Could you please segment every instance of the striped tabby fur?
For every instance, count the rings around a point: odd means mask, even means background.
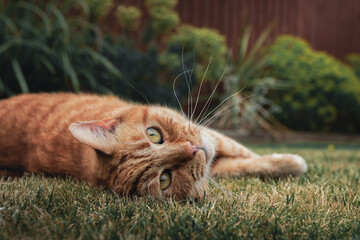
[[[112,96],[101,96],[85,94],[77,94],[31,94],[21,95],[0,101],[0,174],[20,176],[25,172],[42,173],[51,176],[62,176],[69,175],[75,178],[87,181],[95,185],[103,185],[121,195],[149,195],[159,198],[163,196],[179,199],[202,196],[207,189],[208,177],[212,175],[222,176],[269,175],[274,177],[290,175],[297,176],[305,172],[307,168],[305,161],[297,155],[285,154],[276,154],[265,156],[259,156],[235,141],[213,130],[194,124],[175,111],[164,107],[143,105],[126,102]],[[163,137],[163,143],[157,144],[151,142],[146,134],[146,129],[150,127],[158,129]],[[171,174],[171,184],[164,190],[160,189],[159,177],[167,169]]]

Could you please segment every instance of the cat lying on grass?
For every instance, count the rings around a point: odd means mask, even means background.
[[[112,96],[101,96],[85,94],[25,94],[0,101],[0,175],[21,176],[24,172],[41,173],[50,176],[71,176],[78,179],[87,181],[95,185],[102,185],[113,190],[120,195],[152,196],[156,198],[171,197],[180,200],[192,197],[202,197],[207,190],[210,177],[216,175],[222,177],[232,176],[263,175],[274,177],[302,175],[308,169],[304,159],[297,155],[287,154],[276,154],[260,156],[233,140],[211,129],[195,124],[174,110],[154,105],[150,106],[126,102]]]

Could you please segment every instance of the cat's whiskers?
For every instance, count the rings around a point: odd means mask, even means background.
[[[151,105],[148,99],[144,93],[139,89],[137,87],[135,82],[129,77],[124,73],[122,73],[122,74],[129,85],[137,91],[144,99],[147,103],[148,107],[149,106]]]
[[[194,45],[193,54],[193,62],[192,69],[192,73],[194,72],[196,60],[195,58],[196,54],[195,50],[195,46]],[[193,103],[193,99],[192,97],[193,91],[193,87],[192,82],[190,82],[191,90],[190,100],[191,104],[191,114],[193,111],[192,107]],[[193,118],[192,120],[192,115],[190,119],[192,123]],[[190,81],[191,79],[191,74],[190,76]],[[196,82],[195,83],[196,85]]]
[[[212,120],[219,116],[229,112],[230,111],[231,111],[233,106],[238,104],[244,100],[253,96],[254,95],[250,95],[239,99],[237,99],[227,106],[222,109],[219,109],[225,102],[233,98],[237,95],[242,92],[245,87],[244,88],[228,97],[222,101],[219,105],[206,115],[202,121],[200,121],[201,126],[205,126],[209,125],[209,122],[214,121]],[[219,110],[219,111],[210,117],[211,114],[217,110],[218,108]]]
[[[202,115],[202,113],[205,111],[206,112],[211,104],[212,100],[214,96],[215,92],[216,91],[224,76],[228,67],[230,55],[231,55],[231,50],[230,50],[228,55],[225,67],[223,72],[220,78],[216,83],[214,88],[210,96],[206,102],[200,113],[196,119],[195,122],[196,125],[198,120]]]
[[[209,176],[205,175],[205,177],[208,181],[210,185],[211,184],[220,190],[225,194],[225,196],[235,197],[237,198],[241,198],[241,196],[233,192],[231,192],[227,190],[219,183],[214,180]],[[213,192],[209,187],[209,189],[213,194]]]
[[[184,46],[182,49],[182,61],[183,71],[185,74],[185,79],[187,86],[188,90],[187,97],[187,104],[188,102],[187,111],[187,115],[188,117],[191,110],[192,102],[192,97],[191,82],[191,74],[190,76],[190,82],[189,84],[189,80],[186,74],[190,72],[190,70],[188,70],[184,62]],[[191,71],[191,73],[192,75],[193,68]]]
[[[177,76],[176,77],[173,82],[173,92],[178,104],[179,104],[180,109],[181,113],[184,118],[187,118],[187,116],[184,112],[182,108],[181,102],[180,101],[176,93],[175,86],[177,79],[182,75],[187,73],[188,72],[183,72],[181,73]]]
[[[246,100],[244,99],[249,98],[253,96],[249,96],[245,98],[243,98],[241,99],[229,106],[223,109],[216,114],[210,118],[203,124],[201,125],[204,127],[208,127],[215,121],[220,117],[222,116],[226,116],[229,112],[233,111],[232,107],[236,104],[237,104],[243,100]]]
[[[195,105],[193,111],[191,112],[191,116],[190,118],[192,122],[193,118],[193,117],[195,113],[198,103],[199,98],[202,88],[203,83],[205,79],[207,73],[212,62],[213,56],[213,54],[212,54],[207,66],[207,67],[201,81],[198,92]],[[196,121],[195,122],[196,124]]]
[[[194,192],[198,195],[203,192],[202,185],[203,184],[198,181],[195,181],[195,185],[196,191]],[[199,195],[198,197],[200,197]]]

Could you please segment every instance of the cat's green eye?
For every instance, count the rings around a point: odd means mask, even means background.
[[[163,142],[162,136],[160,132],[157,129],[153,128],[147,128],[146,133],[151,142],[158,144],[162,144]]]
[[[167,170],[163,172],[160,177],[160,186],[161,190],[164,190],[170,185],[171,181],[171,175],[169,171]]]

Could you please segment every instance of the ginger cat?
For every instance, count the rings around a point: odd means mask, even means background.
[[[297,155],[279,154],[260,156],[233,140],[211,129],[194,124],[174,110],[165,107],[141,105],[123,101],[114,96],[101,96],[85,94],[26,94],[0,101],[0,175],[21,176],[24,172],[43,173],[50,176],[63,176],[67,175],[98,185],[103,185],[121,195],[150,195],[156,198],[171,197],[178,199],[203,196],[207,188],[209,176],[215,175],[222,176],[268,175],[275,177],[291,175],[297,176],[302,174],[308,169],[304,159]]]

